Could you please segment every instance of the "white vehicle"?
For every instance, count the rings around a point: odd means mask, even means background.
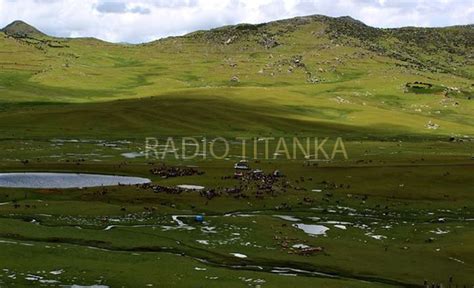
[[[240,161],[234,165],[234,169],[243,170],[249,170],[250,168],[248,162],[249,161],[243,160]]]

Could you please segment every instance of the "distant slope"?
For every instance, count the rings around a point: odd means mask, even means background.
[[[34,37],[45,36],[47,35],[43,33],[34,27],[22,21],[18,20],[11,23],[2,29],[0,31],[10,36],[19,37]]]
[[[317,27],[318,25],[324,29],[317,31],[312,31],[300,38],[291,40],[310,41],[314,37],[328,37],[331,42],[351,47],[359,47],[399,60],[405,61],[417,69],[444,72],[474,78],[474,71],[472,67],[474,63],[474,25],[455,26],[438,28],[431,28],[409,27],[385,29],[371,27],[348,16],[338,17],[330,17],[322,15],[311,15],[253,25],[245,24],[226,26],[205,31],[197,31],[181,37],[171,37],[151,42],[146,45],[173,40],[188,39],[194,40],[211,46],[230,45],[242,42],[253,43],[267,49],[275,48],[284,43],[286,39],[299,30],[304,30],[309,26]],[[29,39],[47,37],[46,35],[34,27],[18,19],[0,30],[10,36]],[[54,37],[48,37],[49,41],[55,41]],[[119,44],[117,45],[130,46],[127,44]],[[52,46],[62,46],[56,43]]]
[[[130,137],[149,134],[154,131],[170,134],[255,134],[288,135],[319,132],[350,137],[397,137],[413,135],[423,137],[440,137],[474,135],[474,106],[472,25],[443,28],[419,28],[377,29],[348,17],[334,18],[316,15],[276,21],[257,25],[243,24],[196,32],[180,37],[172,37],[138,45],[113,44],[89,38],[70,39],[45,36],[13,36],[0,33],[0,118],[2,135],[27,137],[58,134],[71,136],[89,133],[81,127],[88,121],[91,131],[119,135],[119,129],[128,131]],[[59,126],[57,119],[67,119]],[[34,129],[28,126],[35,122]]]
[[[188,34],[184,37],[199,39],[209,43],[230,45],[239,41],[253,39],[262,46],[269,49],[277,47],[291,34],[308,26],[323,25],[324,29],[307,34],[303,41],[311,41],[311,37],[326,36],[334,43],[351,47],[360,47],[389,57],[408,62],[418,69],[453,73],[464,76],[474,77],[474,72],[469,66],[474,64],[474,25],[457,26],[438,28],[405,27],[401,28],[384,29],[371,27],[359,21],[347,16],[337,18],[320,15],[312,15],[254,25],[246,24],[227,26],[207,31],[199,31]]]

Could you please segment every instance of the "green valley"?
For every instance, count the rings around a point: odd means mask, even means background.
[[[470,25],[439,28],[374,28],[352,18],[315,15],[264,23],[228,26],[140,44],[115,44],[92,38],[62,38],[49,36],[20,20],[0,30],[0,172],[67,172],[145,177],[152,181],[146,184],[67,188],[0,187],[0,287],[74,287],[78,285],[97,287],[472,287],[474,283],[474,26]],[[285,138],[288,150],[299,149],[291,139],[328,139],[326,150],[331,155],[336,138],[342,139],[347,156],[315,158],[300,152],[297,157],[283,157],[277,139]],[[209,149],[188,160],[183,155],[182,137],[192,137],[226,157],[209,157]],[[155,138],[164,158],[146,157],[146,138]],[[211,142],[220,136],[231,143],[227,153],[222,141]],[[177,147],[163,147],[169,137],[176,139]],[[235,169],[235,163],[245,163],[249,170]],[[242,148],[247,148],[246,162],[242,159]],[[264,151],[266,138],[270,152]],[[260,149],[253,154],[255,142]]]

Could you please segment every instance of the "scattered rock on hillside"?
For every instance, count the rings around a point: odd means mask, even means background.
[[[432,129],[435,130],[439,128],[440,127],[439,125],[435,123],[430,120],[426,126],[428,129]]]
[[[273,37],[269,37],[265,36],[265,38],[264,36],[261,42],[261,46],[262,44],[266,49],[270,49],[276,47],[280,45]]]
[[[226,46],[227,45],[232,44],[237,37],[238,36],[233,36],[229,38],[225,41]]]
[[[308,78],[307,82],[309,83],[316,84],[314,83],[319,83],[321,80],[315,77],[311,77],[309,78]]]
[[[296,55],[292,57],[292,62],[298,67],[304,67],[305,65],[302,60],[303,60],[303,57],[300,55]]]

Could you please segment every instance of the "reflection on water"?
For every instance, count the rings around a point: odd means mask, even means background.
[[[145,178],[109,175],[90,174],[70,173],[39,173],[36,172],[32,173],[0,173],[0,187],[21,188],[71,188],[94,187],[102,186],[129,185],[142,184],[150,182],[150,180]]]

